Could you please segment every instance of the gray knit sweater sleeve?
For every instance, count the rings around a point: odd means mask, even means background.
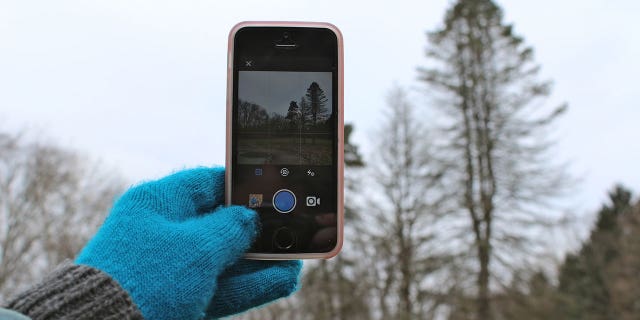
[[[66,261],[59,266],[40,283],[12,299],[6,307],[19,312],[34,320],[75,319],[143,319],[142,315],[127,293],[117,282],[104,272],[84,265],[76,265],[70,261]]]

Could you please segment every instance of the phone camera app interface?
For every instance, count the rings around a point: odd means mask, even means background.
[[[251,165],[281,165],[280,174],[287,177],[290,169],[286,165],[295,166],[298,170],[304,166],[326,166],[332,164],[333,125],[331,100],[332,88],[331,84],[332,76],[331,72],[289,72],[267,71],[239,71],[237,123],[238,129],[238,144],[237,163]],[[303,171],[313,172],[311,168]]]
[[[260,212],[264,233],[285,227],[295,235],[296,242],[290,246],[270,245],[268,240],[261,241],[262,251],[313,252],[331,245],[326,239],[315,239],[316,233],[330,234],[336,227],[335,127],[336,121],[333,106],[333,72],[239,71],[236,107],[234,118],[235,144],[235,176],[232,201],[237,204],[244,204]],[[335,219],[326,219],[332,215]]]

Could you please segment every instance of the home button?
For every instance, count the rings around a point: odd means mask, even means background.
[[[274,232],[273,237],[273,243],[276,248],[282,250],[286,250],[290,249],[294,246],[296,241],[296,237],[293,231],[286,227],[281,227]]]

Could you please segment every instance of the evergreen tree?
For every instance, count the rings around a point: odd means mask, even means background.
[[[327,107],[328,99],[325,94],[323,89],[319,85],[317,82],[312,82],[307,91],[305,97],[310,106],[311,115],[311,119],[314,126],[316,125],[318,120],[325,120],[329,115],[329,111]]]
[[[291,101],[289,106],[288,109],[285,119],[292,120],[299,119],[302,113],[301,112],[296,101]]]
[[[345,165],[348,167],[360,167],[364,166],[363,158],[358,150],[358,146],[351,142],[351,136],[354,128],[352,124],[345,124],[344,129],[344,155]]]
[[[619,235],[616,248],[618,253],[615,261],[611,262],[606,271],[606,277],[610,290],[610,297],[612,312],[622,320],[630,320],[637,319],[640,314],[640,280],[638,276],[640,272],[640,202],[636,201],[633,207],[619,215],[618,224]]]
[[[300,126],[302,122],[302,113],[299,108],[296,101],[291,101],[285,119],[289,120],[289,129],[292,130],[296,130],[301,129]]]
[[[514,34],[512,26],[504,22],[501,8],[492,0],[457,0],[446,13],[443,26],[428,35],[429,45],[427,52],[429,66],[421,70],[421,78],[426,84],[446,123],[441,131],[442,145],[439,156],[451,167],[446,171],[453,192],[458,198],[458,211],[469,227],[457,236],[457,240],[465,239],[471,247],[459,251],[460,257],[476,266],[470,272],[475,293],[475,317],[479,319],[496,319],[491,307],[492,291],[496,280],[505,281],[509,271],[523,268],[524,255],[539,238],[528,237],[523,230],[547,225],[542,207],[561,190],[562,182],[566,177],[560,167],[548,161],[550,142],[544,131],[566,109],[562,105],[544,114],[537,102],[550,94],[550,83],[538,79],[539,66],[533,61],[533,50],[524,44],[523,38]]]
[[[632,208],[631,192],[621,186],[617,186],[609,195],[610,204],[603,206],[598,213],[598,218],[589,238],[577,254],[569,254],[560,269],[559,280],[559,290],[565,298],[563,302],[564,317],[571,319],[615,319],[619,318],[612,306],[611,299],[611,285],[613,280],[607,272],[612,264],[621,257],[619,240],[621,235],[619,222],[621,217]]]

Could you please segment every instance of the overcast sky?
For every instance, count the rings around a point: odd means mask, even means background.
[[[116,168],[133,181],[161,176],[175,169],[198,165],[222,164],[224,160],[225,104],[227,36],[233,25],[242,20],[299,20],[332,22],[342,29],[345,41],[345,84],[346,122],[355,123],[355,140],[366,154],[372,151],[371,139],[366,138],[380,122],[386,94],[394,83],[409,88],[419,102],[421,97],[416,68],[424,64],[425,32],[439,26],[450,1],[243,1],[113,1],[56,1],[0,0],[0,124],[3,130],[18,130],[25,127],[39,132],[62,145],[82,150]],[[540,0],[536,1],[501,1],[507,22],[515,22],[515,30],[535,49],[536,59],[542,66],[542,77],[554,80],[555,88],[549,104],[569,103],[569,112],[558,124],[559,158],[571,161],[571,171],[582,179],[572,199],[578,212],[591,212],[602,202],[614,182],[623,182],[640,193],[640,92],[638,85],[640,46],[640,1],[595,0],[565,1]]]
[[[332,74],[329,72],[299,72],[255,71],[240,71],[239,76],[238,93],[239,99],[255,103],[265,108],[270,116],[274,112],[286,117],[291,101],[299,102],[302,96],[304,96],[311,83],[316,82],[324,92],[327,97],[331,97],[332,91],[331,80]],[[331,105],[328,105],[328,110],[331,111]]]

